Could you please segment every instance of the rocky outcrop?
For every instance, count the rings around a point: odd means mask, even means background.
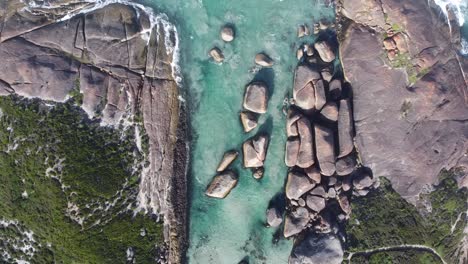
[[[216,171],[219,172],[221,172],[227,169],[230,164],[237,158],[238,154],[238,152],[234,150],[230,150],[232,151],[229,151],[224,154],[222,159]]]
[[[290,237],[299,233],[304,229],[309,221],[309,214],[308,210],[302,207],[299,207],[294,211],[286,216],[284,226],[284,237]]]
[[[187,135],[182,131],[176,131],[179,125],[185,126],[180,114],[178,77],[173,66],[177,57],[177,33],[165,16],[157,16],[142,6],[134,3],[116,4],[99,3],[101,8],[95,9],[97,2],[80,2],[65,0],[50,1],[46,9],[41,7],[42,1],[32,1],[35,5],[25,6],[25,1],[8,1],[6,9],[0,11],[0,56],[4,62],[0,67],[0,94],[5,95],[13,93],[26,97],[33,97],[60,102],[66,101],[74,94],[82,94],[82,107],[91,118],[99,118],[103,124],[117,126],[122,122],[134,122],[133,115],[141,114],[145,131],[149,139],[148,167],[141,174],[138,205],[142,210],[164,216],[166,241],[169,245],[169,262],[180,263],[184,256],[186,232],[186,190],[185,167],[186,154],[185,139],[179,140],[178,136]],[[182,162],[174,162],[174,156],[181,158]]]
[[[271,227],[278,227],[282,222],[282,217],[280,212],[277,208],[273,207],[272,207],[268,209],[266,213],[267,219],[267,224]]]
[[[343,259],[343,249],[340,241],[338,236],[331,234],[327,234],[309,233],[304,239],[295,245],[291,253],[288,264],[319,264],[323,263],[332,264],[338,264],[342,263]]]
[[[407,1],[403,2],[395,0],[369,1],[341,1],[340,14],[350,20],[349,26],[341,33],[340,53],[346,79],[353,85],[353,105],[356,133],[356,142],[363,164],[371,168],[375,176],[384,176],[390,180],[394,189],[409,201],[414,202],[417,196],[426,186],[437,183],[440,170],[464,165],[459,163],[466,152],[468,145],[466,138],[468,131],[468,106],[467,85],[461,65],[463,60],[458,56],[451,40],[457,30],[451,30],[444,16],[440,14],[440,10],[426,1]],[[388,55],[383,42],[386,36],[392,37],[393,50],[399,58],[398,63],[382,59]]]
[[[297,200],[304,194],[311,190],[315,185],[315,183],[310,180],[307,176],[301,173],[293,172],[289,172],[285,189],[287,199]]]
[[[244,111],[240,113],[240,117],[242,125],[244,129],[244,132],[248,133],[249,132],[256,128],[258,124],[257,118],[258,120],[258,118],[255,113],[250,112],[246,111]]]
[[[312,128],[310,122],[307,118],[303,117],[297,121],[298,130],[300,141],[299,151],[298,153],[296,165],[302,168],[306,168],[310,167],[314,164],[315,160],[314,149],[314,145]]]
[[[250,139],[243,143],[243,147],[244,167],[249,168],[257,168],[263,166],[267,151],[269,138],[265,135],[259,135],[254,138]]]
[[[206,195],[214,198],[218,198],[222,199],[226,197],[230,192],[237,184],[238,180],[238,177],[236,173],[232,171],[227,171],[219,174],[215,176],[209,185],[206,191],[205,192]]]
[[[247,110],[256,113],[261,114],[266,113],[267,109],[268,99],[268,89],[265,83],[261,82],[255,82],[248,85],[245,93],[243,107]]]
[[[322,175],[331,176],[335,173],[335,163],[336,159],[334,145],[334,136],[332,130],[324,126],[319,125],[315,125],[315,134],[317,154],[317,158],[320,169]]]

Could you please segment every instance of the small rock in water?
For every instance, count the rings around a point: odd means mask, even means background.
[[[217,169],[217,172],[219,172],[223,171],[237,158],[238,154],[238,152],[234,150],[232,150],[225,153]]]
[[[267,55],[263,53],[260,53],[255,56],[255,63],[263,67],[272,67],[274,63],[272,59]]]
[[[307,26],[308,25],[301,25],[298,27],[298,31],[297,34],[298,38],[301,38],[310,34],[309,30]]]
[[[253,177],[256,179],[260,179],[263,178],[264,174],[264,167],[260,167],[260,168],[255,169],[253,173]]]
[[[212,57],[214,61],[218,62],[222,62],[224,61],[224,57],[223,53],[219,48],[215,47],[216,48],[211,49],[209,53],[211,57]]]
[[[277,208],[273,207],[271,208],[269,208],[266,213],[267,221],[267,222],[270,227],[275,227],[279,226],[282,222],[282,217],[279,210]]]
[[[266,157],[267,148],[268,144],[268,136],[262,135],[255,138],[247,140],[243,145],[244,167],[249,168],[256,168],[263,167],[263,163]]]
[[[247,133],[251,131],[257,127],[258,123],[257,119],[257,115],[254,113],[246,111],[244,111],[240,113],[240,118],[245,132]]]
[[[324,41],[320,41],[315,43],[314,46],[318,53],[321,59],[325,62],[331,62],[336,58],[335,54],[330,45],[330,44]]]
[[[260,113],[258,114],[266,113],[267,109],[268,99],[268,89],[265,83],[261,82],[255,82],[248,85],[245,93],[243,106],[245,109],[255,113]]]
[[[235,35],[234,30],[231,26],[230,26],[227,25],[223,27],[220,33],[221,37],[222,40],[226,42],[230,42],[234,40]]]
[[[219,174],[214,177],[210,184],[205,192],[206,195],[215,198],[221,198],[219,199],[225,198],[236,185],[238,181],[238,178],[236,173],[232,171],[228,171]]]
[[[312,47],[313,46],[311,46],[307,44],[305,44],[304,47],[305,53],[306,51],[307,56],[309,56],[309,57],[314,55],[314,51]]]
[[[303,58],[304,54],[303,48],[301,46],[297,51],[296,55],[298,60],[301,60]]]

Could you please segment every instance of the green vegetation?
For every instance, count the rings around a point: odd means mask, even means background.
[[[83,102],[83,95],[80,90],[80,80],[78,77],[75,81],[73,89],[69,92],[70,97],[72,98],[77,105],[81,106]]]
[[[134,251],[138,263],[153,263],[157,245],[162,245],[162,224],[157,222],[149,216],[138,213],[134,214],[138,183],[138,174],[132,171],[133,166],[143,159],[136,149],[132,135],[109,127],[101,127],[98,120],[89,120],[81,109],[74,105],[73,100],[63,104],[55,104],[51,107],[38,100],[26,100],[15,97],[0,97],[0,202],[0,220],[17,220],[25,229],[33,231],[35,240],[42,244],[32,258],[31,263],[124,263],[126,259],[126,250],[131,247]],[[0,229],[1,238],[9,229]],[[82,225],[78,224],[78,220],[82,220]],[[137,172],[141,167],[136,166]]]
[[[380,178],[382,186],[365,197],[356,198],[352,201],[353,212],[347,227],[348,237],[348,248],[349,252],[355,252],[382,247],[406,244],[416,244],[425,245],[433,248],[447,261],[456,259],[455,252],[463,236],[464,220],[459,221],[453,233],[451,229],[459,214],[463,220],[467,209],[468,190],[465,188],[458,190],[457,184],[452,172],[442,171],[441,176],[441,181],[434,191],[420,197],[432,206],[432,211],[420,213],[415,206],[411,205],[392,189],[390,182],[384,178]],[[412,250],[402,252],[384,252],[365,257],[357,256],[351,263],[410,263],[414,264],[421,263],[439,263],[440,261],[429,253]]]

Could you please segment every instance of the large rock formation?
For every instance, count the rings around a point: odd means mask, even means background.
[[[140,181],[139,206],[144,210],[163,215],[166,226],[165,236],[170,248],[169,260],[173,263],[180,263],[184,255],[186,231],[186,192],[185,167],[186,151],[184,139],[178,140],[177,135],[184,136],[185,132],[177,129],[179,124],[183,125],[185,121],[179,118],[179,93],[173,66],[177,45],[177,33],[174,27],[161,16],[155,16],[152,12],[135,3],[121,4],[109,4],[100,1],[97,10],[95,2],[80,2],[65,0],[48,1],[48,7],[41,7],[43,1],[13,1],[0,4],[0,56],[3,62],[0,66],[0,95],[7,95],[13,93],[27,97],[33,97],[60,102],[65,101],[74,94],[82,94],[82,107],[91,118],[101,118],[103,124],[117,126],[124,122],[132,122],[135,115],[143,116],[145,130],[149,138],[148,167],[143,170]],[[174,162],[175,155],[182,162]],[[29,2],[34,5],[25,6]]]
[[[295,245],[292,251],[291,255],[289,259],[289,264],[319,264],[323,263],[332,264],[338,264],[342,263],[343,259],[343,249],[340,241],[338,237],[332,234],[325,234],[309,233],[304,239]]]
[[[384,0],[380,1],[366,0],[351,0],[340,3],[341,15],[350,19],[349,25],[341,34],[340,52],[346,79],[353,85],[353,105],[356,133],[356,142],[364,165],[370,167],[376,176],[384,176],[390,179],[394,188],[404,197],[412,202],[425,186],[436,183],[439,172],[444,168],[449,169],[456,166],[466,166],[463,160],[468,144],[467,138],[468,128],[467,85],[463,71],[464,60],[457,55],[455,47],[451,41],[456,27],[450,27],[438,8],[430,6],[430,2],[422,0],[410,1]],[[391,52],[384,48],[384,35],[392,37],[396,47]]]

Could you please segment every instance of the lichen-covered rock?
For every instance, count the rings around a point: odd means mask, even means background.
[[[232,171],[226,171],[215,176],[209,185],[205,193],[207,196],[215,198],[221,198],[219,199],[225,198],[236,185],[238,181],[238,178],[236,174]]]
[[[297,209],[286,215],[284,227],[284,237],[288,238],[301,232],[306,226],[309,221],[309,214],[308,210],[302,207],[297,208]]]
[[[219,165],[218,164],[217,172],[221,172],[225,170],[237,157],[238,156],[238,152],[234,150],[230,150],[232,151],[229,151],[224,154],[222,159]]]
[[[286,195],[287,198],[291,200],[297,200],[304,194],[311,190],[315,185],[315,183],[311,182],[308,177],[301,173],[297,172],[289,172],[288,176],[285,189]]]
[[[268,89],[266,84],[262,82],[256,82],[249,84],[246,88],[244,99],[243,107],[247,110],[252,112],[261,114],[266,113],[267,109],[268,99]]]
[[[332,176],[335,172],[335,163],[336,157],[334,147],[334,137],[333,132],[331,129],[321,125],[315,124],[315,131],[316,153],[318,162],[322,175],[328,176]]]

